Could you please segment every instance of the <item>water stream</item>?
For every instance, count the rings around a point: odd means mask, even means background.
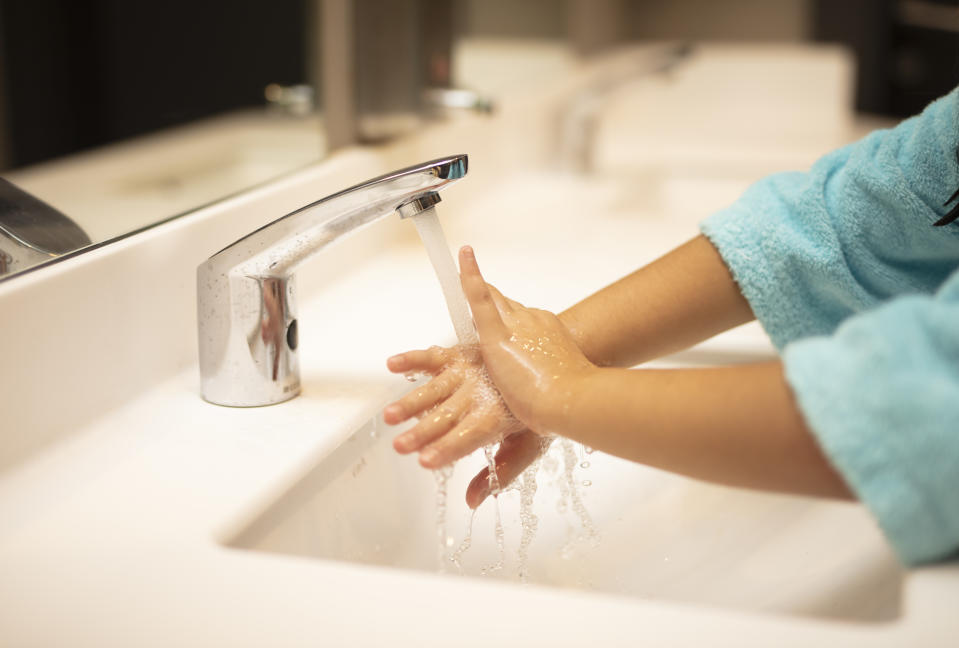
[[[479,340],[459,278],[458,271],[435,210],[431,208],[411,217],[423,242],[442,289],[453,326],[460,346],[476,345]],[[470,517],[463,540],[451,555],[449,551],[455,541],[447,532],[447,484],[452,472],[452,465],[433,472],[437,482],[436,513],[439,571],[445,572],[450,562],[462,574],[461,556],[471,547],[474,515]],[[528,582],[527,564],[529,545],[533,541],[538,523],[532,507],[536,488],[536,479],[543,462],[538,460],[526,469],[513,488],[520,491],[520,508],[521,536],[518,551],[518,577],[521,582]],[[587,538],[595,545],[599,537],[584,506],[572,473],[577,462],[573,442],[563,439],[560,443],[565,468],[561,488],[562,508],[570,507],[578,518]],[[495,470],[495,445],[488,445],[484,450],[490,474],[491,500],[495,509],[494,534],[499,558],[492,564],[482,568],[483,575],[502,570],[506,559],[505,536],[497,495],[503,490]],[[544,440],[544,451],[549,444],[548,440]],[[589,462],[584,462],[582,467],[587,467]]]
[[[461,345],[477,344],[478,338],[466,298],[461,288],[458,271],[434,207],[421,212],[412,218],[425,247],[444,294],[452,323],[458,340]]]

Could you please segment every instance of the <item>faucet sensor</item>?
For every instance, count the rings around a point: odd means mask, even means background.
[[[197,270],[198,339],[202,397],[211,403],[240,407],[270,405],[291,399],[301,392],[297,351],[300,331],[296,316],[295,270],[299,264],[333,241],[359,227],[396,212],[402,219],[420,213],[440,202],[439,189],[465,176],[468,166],[467,155],[455,155],[395,171],[334,194],[296,210],[243,237],[209,258]]]

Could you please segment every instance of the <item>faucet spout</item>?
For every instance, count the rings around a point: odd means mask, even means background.
[[[296,210],[243,237],[209,258],[197,268],[198,337],[202,397],[212,403],[231,406],[257,406],[275,404],[292,398],[300,392],[299,367],[296,351],[299,335],[296,313],[294,271],[299,264],[333,241],[359,227],[394,213],[406,218],[439,202],[438,190],[466,175],[468,164],[467,155],[455,155],[395,171],[334,194]]]

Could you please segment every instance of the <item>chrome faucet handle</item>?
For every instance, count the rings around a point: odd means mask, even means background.
[[[197,270],[198,338],[202,397],[212,403],[231,406],[257,406],[275,404],[292,398],[300,392],[298,356],[299,328],[296,317],[294,271],[299,264],[342,235],[395,212],[404,217],[415,215],[439,202],[438,190],[466,175],[468,164],[467,155],[455,155],[402,169],[368,181],[302,207],[245,236],[209,258]]]

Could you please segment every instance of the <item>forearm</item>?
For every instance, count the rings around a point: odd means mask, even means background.
[[[784,378],[780,362],[731,367],[675,370],[598,369],[581,378],[566,402],[552,407],[556,417],[549,424],[550,430],[614,455],[708,481],[744,487],[823,496],[850,497],[847,486],[828,463],[805,424]]]
[[[652,263],[590,296],[559,315],[586,356],[597,365],[626,367],[686,348],[713,335],[753,319],[752,311],[716,250],[705,237],[699,236]]]

